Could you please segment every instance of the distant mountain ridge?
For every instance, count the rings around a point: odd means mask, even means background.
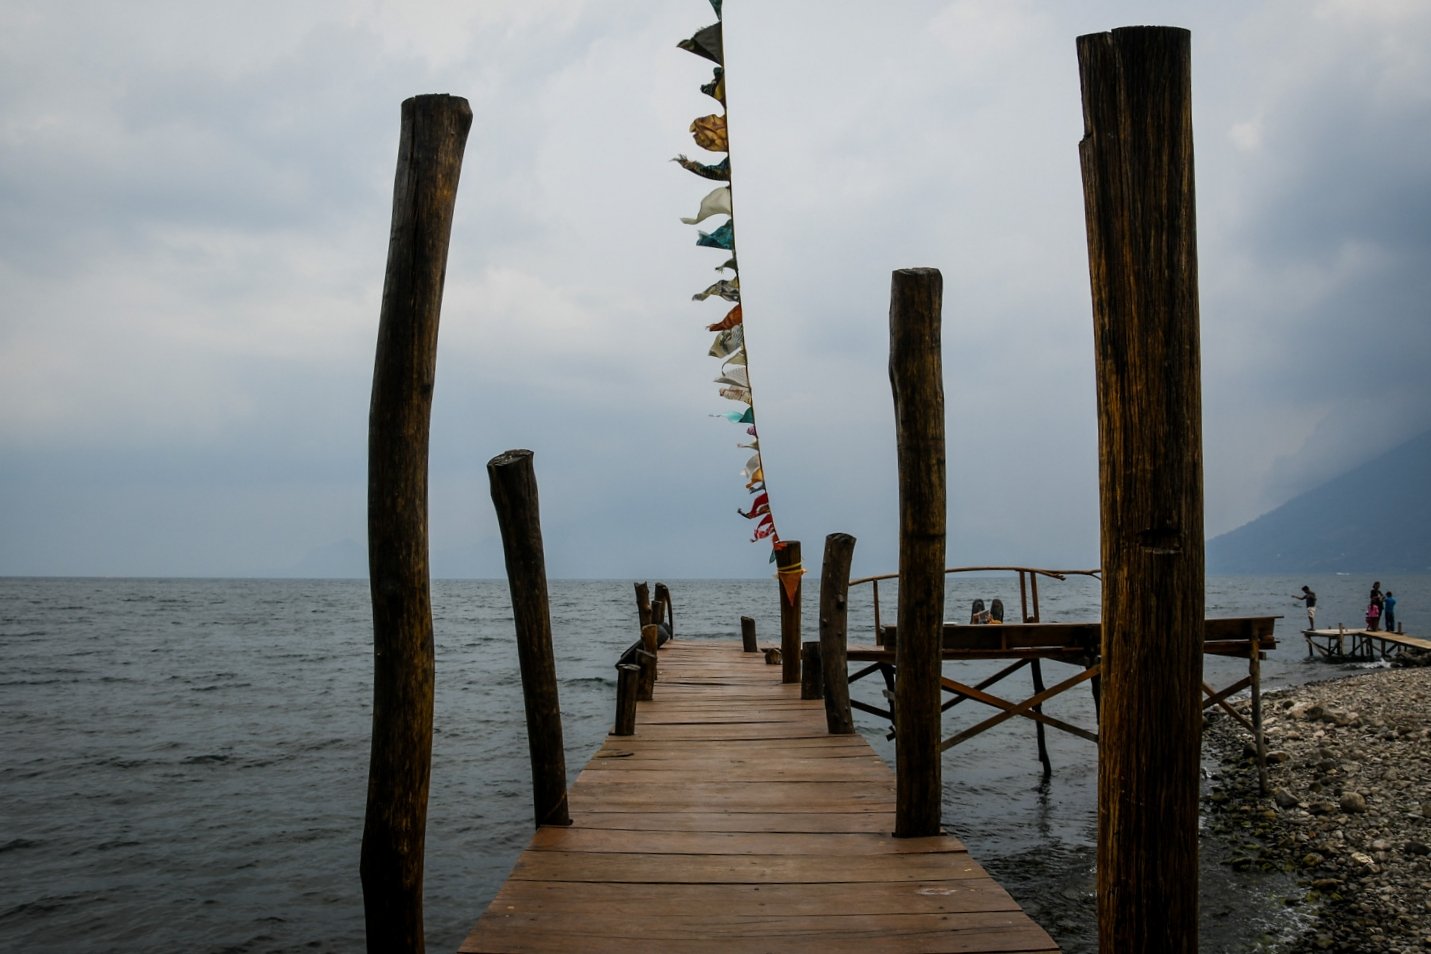
[[[1348,572],[1377,574],[1431,571],[1431,430],[1313,489],[1241,527],[1207,542],[1207,572],[1211,574],[1258,574]]]

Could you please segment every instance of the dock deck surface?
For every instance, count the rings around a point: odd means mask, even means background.
[[[952,836],[894,839],[895,776],[861,736],[829,736],[822,701],[802,701],[798,684],[781,684],[781,669],[733,644],[675,641],[662,646],[654,701],[638,704],[636,736],[608,738],[569,791],[572,826],[539,829],[506,882],[461,947],[460,952],[722,952],[1053,952],[1059,949]]]

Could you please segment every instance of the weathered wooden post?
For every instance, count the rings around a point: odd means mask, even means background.
[[[820,659],[821,644],[817,641],[802,642],[800,680],[802,700],[822,699],[824,694],[823,679],[823,671]]]
[[[537,486],[531,450],[510,450],[493,458],[487,465],[492,495],[502,539],[514,617],[532,767],[535,825],[569,825],[562,725],[555,665]]]
[[[636,704],[638,700],[641,666],[626,662],[618,662],[616,668],[618,672],[617,689],[616,717],[612,735],[621,736],[629,736],[634,734],[636,721]]]
[[[657,582],[654,588],[654,599],[663,603],[665,619],[654,619],[651,621],[658,624],[667,623],[668,625],[670,638],[675,638],[674,610],[669,589],[665,583]]]
[[[892,275],[889,371],[893,393],[896,424],[900,521],[899,598],[897,614],[895,726],[896,754],[896,837],[915,837],[941,834],[941,656],[944,610],[944,568],[946,537],[946,464],[941,348],[942,275],[936,268],[897,269]]]
[[[634,587],[638,614],[639,626],[643,627],[651,623],[651,611],[648,582],[635,582]]]
[[[855,733],[850,702],[847,657],[847,601],[849,574],[856,539],[847,533],[834,533],[827,536],[821,574],[821,589],[819,613],[819,638],[827,727],[829,734],[851,734]]]
[[[640,658],[640,685],[638,697],[641,701],[652,701],[654,697],[654,688],[657,677],[659,638],[659,627],[653,623],[645,626],[641,629],[642,651]]]
[[[472,115],[466,99],[441,95],[410,98],[403,103],[386,275],[378,330],[369,422],[368,511],[369,570],[374,632],[374,689],[369,778],[360,865],[368,951],[407,954],[425,951],[422,908],[425,829],[430,778],[433,716],[434,654],[428,557],[427,494],[429,430],[443,284],[461,164]]]
[[[1101,951],[1196,952],[1198,932],[1198,817],[1204,576],[1198,280],[1195,219],[1189,32],[1167,27],[1130,27],[1077,38],[1085,129],[1080,151],[1085,198],[1097,370],[1103,594],[1099,793],[1098,903]]]
[[[755,621],[752,617],[746,616],[741,616],[741,626],[743,647],[743,651],[751,653],[758,652],[758,647]]]
[[[1255,746],[1259,772],[1259,792],[1263,795],[1268,794],[1269,790],[1266,765],[1267,761],[1261,700],[1260,677],[1261,636],[1254,630],[1250,640],[1249,674],[1251,681],[1251,713]]]
[[[801,545],[799,541],[784,541],[776,552],[777,578],[779,585],[780,607],[782,683],[798,683],[800,678],[801,612],[802,585]]]
[[[664,623],[666,615],[666,605],[663,600],[653,599],[651,606],[651,617],[650,624],[657,628],[658,634]],[[646,627],[642,626],[643,632]]]

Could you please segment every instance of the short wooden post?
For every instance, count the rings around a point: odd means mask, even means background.
[[[648,582],[635,582],[634,587],[638,614],[639,626],[643,627],[651,623],[651,609]]]
[[[639,697],[640,701],[651,701],[654,697],[654,688],[657,677],[657,671],[659,640],[659,628],[655,623],[644,626],[641,631],[642,651],[640,658],[641,671]]]
[[[848,533],[834,533],[827,536],[822,566],[819,617],[820,657],[822,666],[827,729],[830,734],[851,734],[855,733],[850,702],[847,657],[847,604],[849,573],[856,539]]]
[[[655,619],[651,621],[660,624],[665,622],[668,626],[670,639],[675,637],[674,610],[669,589],[665,583],[657,582],[654,589],[654,599],[661,602],[665,610],[664,619]]]
[[[896,661],[895,735],[896,747],[896,837],[915,837],[941,834],[941,657],[944,611],[944,575],[946,536],[946,470],[941,347],[942,276],[936,268],[896,270],[892,276],[889,367],[896,421],[900,526]]]
[[[625,662],[615,665],[618,672],[617,685],[616,719],[612,735],[621,736],[629,736],[635,733],[637,699],[639,688],[641,666]]]
[[[1035,720],[1037,750],[1039,759],[1041,763],[1043,776],[1047,778],[1051,776],[1051,761],[1048,751],[1044,723]],[[1035,694],[1040,695],[1046,690],[1042,675],[1040,658],[1035,657],[1030,660],[1032,683]],[[1043,713],[1041,702],[1033,707],[1033,711],[1039,715]]]
[[[562,727],[540,521],[538,492],[533,465],[533,456],[530,450],[510,450],[493,458],[487,465],[492,497],[502,538],[514,617],[526,715],[533,782],[535,825],[569,825]]]
[[[800,678],[801,612],[802,581],[801,547],[799,541],[785,541],[776,552],[777,575],[780,603],[782,683],[798,683]]]
[[[1254,742],[1259,774],[1259,792],[1265,796],[1269,790],[1266,765],[1266,751],[1261,700],[1260,675],[1261,640],[1259,635],[1254,632],[1250,641],[1249,673],[1251,684],[1251,713],[1254,735]]]
[[[807,641],[802,643],[801,654],[801,700],[819,699],[823,697],[823,672],[820,660],[821,644],[817,641]]]
[[[386,275],[379,321],[369,420],[368,491],[369,572],[374,634],[374,686],[368,791],[360,864],[368,952],[424,952],[423,871],[433,723],[434,651],[429,578],[427,484],[429,433],[443,283],[461,165],[472,114],[466,99],[440,95],[414,97],[403,102]]]
[[[1092,292],[1098,405],[1103,589],[1102,648],[1104,699],[1100,721],[1098,899],[1101,951],[1196,952],[1198,933],[1198,838],[1202,644],[1204,623],[1204,553],[1199,334],[1189,32],[1175,27],[1132,27],[1077,38],[1086,136],[1080,142]]]
[[[755,620],[747,615],[740,618],[743,647],[744,652],[753,653],[758,652],[758,647]]]

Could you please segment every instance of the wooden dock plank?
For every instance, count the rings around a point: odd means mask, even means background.
[[[951,835],[912,839],[893,839],[894,777],[861,737],[827,735],[822,702],[799,700],[799,687],[780,683],[781,669],[729,645],[674,641],[660,649],[655,701],[639,704],[635,737],[609,737],[568,792],[573,825],[540,829],[461,948],[461,952],[664,952],[698,954],[750,951],[813,952],[1053,952],[1058,948]]]

